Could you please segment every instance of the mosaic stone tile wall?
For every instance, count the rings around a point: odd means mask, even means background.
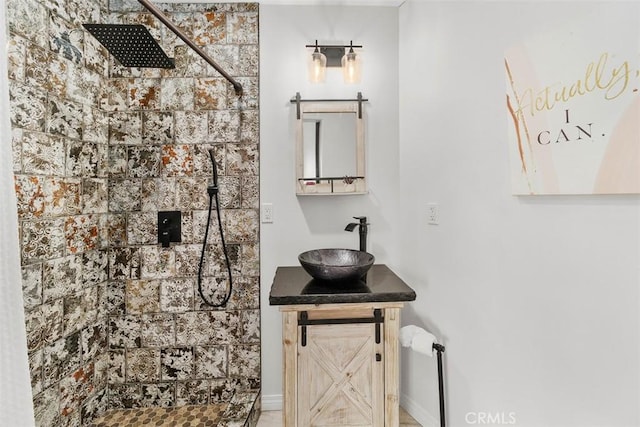
[[[258,9],[256,4],[156,4],[244,87],[244,97],[237,98],[231,85],[133,0],[8,0],[10,90],[13,128],[14,166],[20,223],[24,296],[35,411],[38,425],[82,425],[106,409],[199,404],[229,401],[237,390],[258,389],[260,375],[258,173]],[[225,310],[205,306],[197,292],[196,275],[208,209],[207,186],[212,172],[207,150],[213,148],[220,173],[220,208],[234,279],[234,292]],[[116,65],[104,49],[80,25],[87,22],[144,23],[176,63],[174,70],[130,69]],[[216,302],[226,287],[226,272],[214,214],[205,264],[205,293]],[[166,249],[157,244],[157,211],[182,211],[182,241]]]
[[[239,100],[230,84],[135,1],[111,1],[111,23],[144,23],[176,63],[175,70],[112,68],[107,99],[110,123],[109,148],[109,192],[110,231],[114,234],[109,262],[109,408],[120,408],[215,403],[229,400],[238,389],[259,388],[260,364],[259,328],[258,117],[258,4],[158,4],[179,27],[243,85],[245,94]],[[234,292],[226,309],[211,309],[203,303],[197,291],[196,277],[208,208],[207,186],[212,175],[208,150],[213,148],[220,173],[220,205],[234,281]],[[214,211],[205,266],[205,294],[216,303],[226,291],[226,270]],[[175,210],[182,211],[182,242],[165,249],[157,244],[157,212]]]
[[[109,230],[108,195],[108,115],[100,105],[108,73],[107,55],[97,42],[86,37],[78,28],[82,22],[99,21],[108,17],[106,0],[7,0],[6,5],[9,30],[9,75],[14,169],[19,218],[24,301],[34,406],[37,422],[41,426],[76,426],[106,408],[106,388],[108,380],[107,315]]]

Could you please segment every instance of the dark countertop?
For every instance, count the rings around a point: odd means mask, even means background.
[[[384,264],[377,264],[372,266],[366,276],[366,283],[362,280],[333,285],[325,282],[314,280],[301,266],[289,267],[278,267],[274,278],[269,297],[270,305],[324,304],[347,303],[386,302],[411,301],[416,299],[415,291],[404,282]]]

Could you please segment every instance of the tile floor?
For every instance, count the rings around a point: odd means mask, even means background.
[[[176,408],[149,408],[113,411],[94,421],[92,427],[152,426],[213,427],[221,425],[240,426],[245,422],[224,422],[224,414],[228,408],[228,404],[216,404],[218,405],[194,406],[188,406]],[[282,411],[266,411],[261,413],[256,427],[282,427]],[[400,413],[400,427],[421,427],[408,413],[401,408]]]
[[[262,412],[258,421],[257,427],[282,427],[282,411],[266,411]],[[416,422],[407,412],[400,408],[400,427],[420,427],[422,426]]]
[[[229,404],[223,403],[217,404],[197,406],[187,406],[175,408],[157,408],[159,407],[112,411],[95,420],[91,427],[110,427],[133,426],[175,426],[196,427],[217,426]]]
[[[102,416],[94,420],[90,427],[122,427],[127,426],[136,427],[140,426],[161,427],[240,427],[256,425],[259,408],[259,392],[248,391],[250,392],[239,392],[234,395],[230,402],[205,405],[196,405],[177,407],[154,407],[134,409],[128,409],[109,411]]]

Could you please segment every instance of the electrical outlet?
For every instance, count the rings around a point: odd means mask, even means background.
[[[428,203],[427,206],[427,218],[428,224],[433,225],[438,225],[439,223],[439,205],[436,203]]]
[[[261,222],[264,223],[273,223],[273,204],[271,203],[262,203]]]

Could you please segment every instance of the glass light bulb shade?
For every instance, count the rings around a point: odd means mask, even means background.
[[[314,51],[311,56],[308,65],[308,78],[310,82],[315,83],[319,83],[324,82],[326,73],[326,65],[327,61],[326,56],[318,51]]]
[[[351,50],[342,57],[342,66],[343,78],[345,83],[359,83],[361,80],[361,61],[360,56],[355,53]]]

